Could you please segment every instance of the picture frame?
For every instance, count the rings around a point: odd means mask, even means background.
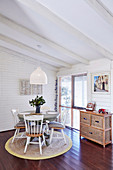
[[[19,89],[20,95],[31,95],[31,86],[29,80],[25,79],[21,79],[20,81],[19,79]]]
[[[43,91],[42,93],[42,85],[37,85],[33,84],[31,85],[29,80],[27,79],[20,79],[19,82],[19,94],[22,95],[42,95]]]
[[[41,95],[42,93],[42,85],[37,85],[33,84],[32,86],[31,84],[32,92],[31,90],[32,95],[36,95],[34,94]]]
[[[110,73],[108,72],[104,72],[106,73],[98,73],[92,74],[92,93],[99,94],[110,94]]]

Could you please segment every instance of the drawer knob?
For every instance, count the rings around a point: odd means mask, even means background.
[[[94,121],[97,123],[99,123],[99,121]]]
[[[94,134],[91,132],[89,132],[89,134]]]
[[[85,120],[87,120],[87,118],[82,118]]]

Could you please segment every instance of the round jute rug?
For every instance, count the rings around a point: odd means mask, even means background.
[[[64,140],[63,138],[59,139],[61,138],[53,138],[53,139],[50,145],[48,146],[43,146],[42,149],[42,155],[40,155],[39,149],[39,145],[30,144],[27,149],[27,151],[24,155],[24,149],[26,141],[26,139],[15,139],[14,143],[11,142],[13,137],[12,137],[7,141],[5,145],[5,149],[11,154],[17,157],[25,159],[35,160],[39,160],[52,158],[60,155],[63,154],[69,150],[72,146],[72,142],[70,138],[66,135],[65,134],[66,139],[66,143],[65,145]],[[60,132],[54,132],[54,136],[58,135],[62,135],[61,134]]]

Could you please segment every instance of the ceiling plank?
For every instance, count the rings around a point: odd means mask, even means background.
[[[3,23],[19,32],[23,33],[28,36],[38,41],[39,42],[43,43],[50,46],[51,47],[57,50],[65,55],[65,54],[70,56],[72,58],[80,62],[85,64],[89,64],[89,61],[86,59],[82,57],[77,54],[76,54],[73,52],[57,44],[56,43],[49,40],[41,36],[26,28],[22,26],[21,26],[13,21],[7,18],[0,14],[0,22]]]
[[[71,65],[68,64],[63,61],[62,61],[51,56],[43,52],[37,50],[28,46],[17,41],[5,36],[1,34],[0,35],[0,40],[1,40],[13,45],[25,50],[31,52],[29,53],[33,53],[37,55],[37,59],[38,59],[44,62],[47,62],[46,59],[49,60],[49,64],[50,64],[52,60],[52,63],[56,63],[60,65],[60,67],[69,67],[70,69]]]
[[[88,5],[94,9],[103,19],[111,25],[113,26],[113,15],[109,9],[103,4],[101,0],[85,0],[88,4]]]
[[[18,2],[28,7],[32,10],[36,12],[37,13],[38,13],[56,24],[62,28],[66,31],[72,34],[82,40],[89,44],[89,46],[90,46],[96,49],[97,50],[105,57],[113,60],[113,53],[108,49],[107,49],[97,42],[80,31],[72,25],[66,21],[62,18],[51,11],[46,7],[40,3],[36,1],[30,0],[19,0]]]

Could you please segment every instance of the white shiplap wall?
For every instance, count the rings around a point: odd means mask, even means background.
[[[105,59],[100,59],[102,60],[98,60],[91,63],[91,66],[89,66],[90,68],[89,67],[90,72],[92,75],[96,73],[96,72],[99,73],[109,73],[110,75],[110,92],[111,90],[111,63],[113,63],[109,60]],[[111,112],[111,92],[107,94],[108,93],[104,94],[92,93],[92,90],[91,93],[91,100],[96,102],[96,108],[97,112],[100,108],[104,108],[108,111]]]
[[[0,51],[0,131],[8,130],[13,128],[14,124],[13,123],[13,119],[10,111],[11,111],[12,108],[19,108],[20,111],[29,110],[33,110],[33,109],[29,104],[29,100],[30,100],[36,96],[30,95],[23,96],[19,95],[19,80],[22,79],[29,79],[30,75],[39,65],[43,67],[41,68],[46,72],[48,79],[48,84],[43,86],[43,94],[44,98],[46,101],[46,105],[50,106],[52,110],[54,109],[55,89],[54,91],[55,87],[56,72],[52,70],[49,69],[49,65],[47,69],[47,64],[42,63],[36,64],[38,63],[34,61],[30,61],[23,57],[19,57],[14,54],[10,54],[6,52]]]

